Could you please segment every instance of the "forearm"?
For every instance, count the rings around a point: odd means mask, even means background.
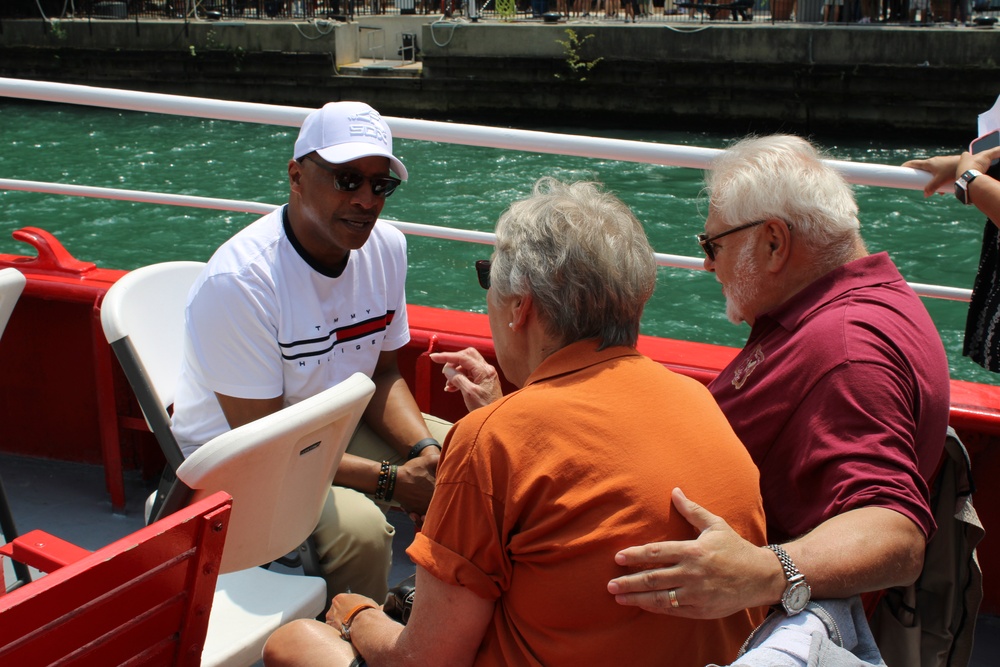
[[[412,651],[404,651],[402,639],[404,627],[377,609],[358,614],[351,625],[352,643],[369,667],[379,667],[383,665],[391,665],[395,667],[404,667],[411,664],[417,665],[420,661],[408,661],[406,657],[417,658]]]
[[[370,428],[405,458],[414,444],[423,439],[432,437],[414,398],[402,376],[397,373],[388,372],[372,378],[376,385],[376,390],[364,414],[364,419]]]
[[[372,495],[376,492],[379,474],[381,469],[381,463],[345,453],[335,474],[334,484]]]
[[[802,538],[782,545],[800,571],[804,574],[812,589],[812,598],[840,598],[899,585],[907,585],[916,580],[922,567],[925,542],[923,533],[910,519],[893,510],[877,507],[864,507],[828,519]],[[777,599],[783,591],[777,590]]]
[[[624,549],[615,555],[616,564],[633,571],[610,581],[608,589],[620,604],[638,606],[649,611],[693,618],[722,618],[745,608],[779,604],[787,584],[780,560],[770,549],[752,544],[738,535],[720,518],[685,498],[679,489],[673,489],[673,501],[679,513],[699,532],[696,540],[653,543]],[[811,587],[813,598],[840,598],[915,581],[923,564],[924,534],[906,516],[884,508],[862,508],[831,518],[800,539],[782,545]]]
[[[353,645],[371,667],[418,665],[447,665],[455,667],[472,664],[492,615],[494,602],[479,598],[465,588],[441,582],[418,566],[416,574],[416,588],[421,592],[415,598],[408,624],[405,628],[377,609],[366,610],[356,614],[350,625],[350,637]],[[371,600],[353,594],[342,594],[335,597],[326,618],[331,627],[341,631],[344,619],[359,604],[372,604]]]
[[[982,177],[976,178],[970,186],[970,197],[973,205],[994,223],[1000,226],[1000,181],[984,173]]]
[[[960,174],[959,169],[960,155],[949,155],[947,156],[936,156],[932,158],[906,161],[902,166],[921,170],[930,173],[931,177],[924,187],[924,195],[929,197],[938,192],[951,194],[954,182]]]
[[[854,595],[912,583],[919,575],[922,566],[925,541],[920,528],[902,514],[886,508],[869,507],[850,511],[827,520],[803,537],[782,545],[799,571],[804,574],[812,590],[811,598],[846,598]],[[744,560],[746,578],[738,588],[740,601],[748,606],[774,605],[780,602],[787,583],[779,560],[770,550],[762,547]]]

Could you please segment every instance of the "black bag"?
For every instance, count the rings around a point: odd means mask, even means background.
[[[384,613],[403,625],[407,624],[412,608],[415,590],[415,575],[411,575],[389,590],[383,606]]]

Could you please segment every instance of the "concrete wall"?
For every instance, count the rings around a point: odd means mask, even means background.
[[[50,29],[39,21],[3,21],[0,32],[0,75],[312,107],[337,99],[362,99],[389,115],[505,122],[542,122],[586,126],[720,128],[733,132],[784,130],[818,133],[922,132],[964,141],[975,132],[975,116],[992,106],[1000,91],[1000,30],[943,27],[836,26],[717,22],[697,31],[672,29],[662,24],[627,25],[435,22],[419,16],[366,17],[356,22],[206,22],[62,21]],[[368,28],[381,28],[386,57],[395,58],[400,32],[416,32],[424,70],[420,78],[346,75],[337,68],[372,54]]]
[[[737,24],[730,23],[695,32],[666,29],[663,25],[570,26],[537,24],[518,26],[464,24],[433,39],[425,25],[422,43],[424,68],[423,91],[429,99],[443,88],[462,88],[462,96],[447,96],[447,113],[465,115],[484,109],[504,110],[513,118],[531,117],[589,125],[642,125],[729,128],[735,133],[781,129],[822,133],[929,132],[947,138],[974,134],[976,115],[991,107],[1000,92],[1000,31],[951,28]],[[569,64],[574,55],[584,62],[596,63],[591,69],[572,71]],[[575,31],[578,47],[569,49],[559,42],[571,42],[567,29]]]
[[[590,57],[671,63],[695,62],[789,64],[887,65],[914,66],[922,65],[955,67],[964,66],[997,68],[1000,57],[1000,30],[957,29],[950,26],[921,28],[894,26],[779,24],[762,23],[754,24],[719,22],[696,31],[671,29],[662,24],[623,25],[525,23],[514,26],[500,23],[461,23],[434,27],[435,38],[431,40],[431,30],[425,27],[424,52],[426,56],[501,57],[510,56],[547,58],[563,56],[565,48],[557,42],[567,40],[566,29],[572,29],[580,39],[592,34],[593,38],[585,41],[581,52]]]

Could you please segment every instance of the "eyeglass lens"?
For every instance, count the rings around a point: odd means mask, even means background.
[[[489,289],[491,285],[490,276],[491,260],[477,260],[475,263],[475,268],[480,286],[484,289]]]
[[[763,224],[767,219],[752,222],[732,228],[714,236],[709,236],[705,233],[697,234],[696,237],[699,244],[702,248],[710,261],[715,261],[715,256],[716,244],[712,243],[716,240],[734,233]],[[791,229],[791,224],[788,228]]]
[[[389,197],[402,181],[392,177],[386,177],[368,178],[357,171],[335,169],[308,156],[303,157],[323,169],[333,174],[335,188],[340,191],[353,192],[359,189],[365,180],[369,180],[372,194],[381,197]]]
[[[698,234],[698,241],[709,260],[715,262],[715,257],[714,246],[712,242],[708,240],[708,236],[705,234]]]

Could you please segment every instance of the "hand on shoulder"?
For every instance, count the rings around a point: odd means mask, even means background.
[[[691,618],[723,618],[746,608],[770,604],[778,599],[784,587],[784,577],[779,562],[769,550],[755,545],[742,538],[721,518],[686,498],[680,488],[674,488],[672,495],[674,504],[681,516],[700,532],[696,540],[651,543],[622,550],[615,555],[615,562],[636,572],[611,580],[607,588],[619,604],[637,606],[649,611]]]

